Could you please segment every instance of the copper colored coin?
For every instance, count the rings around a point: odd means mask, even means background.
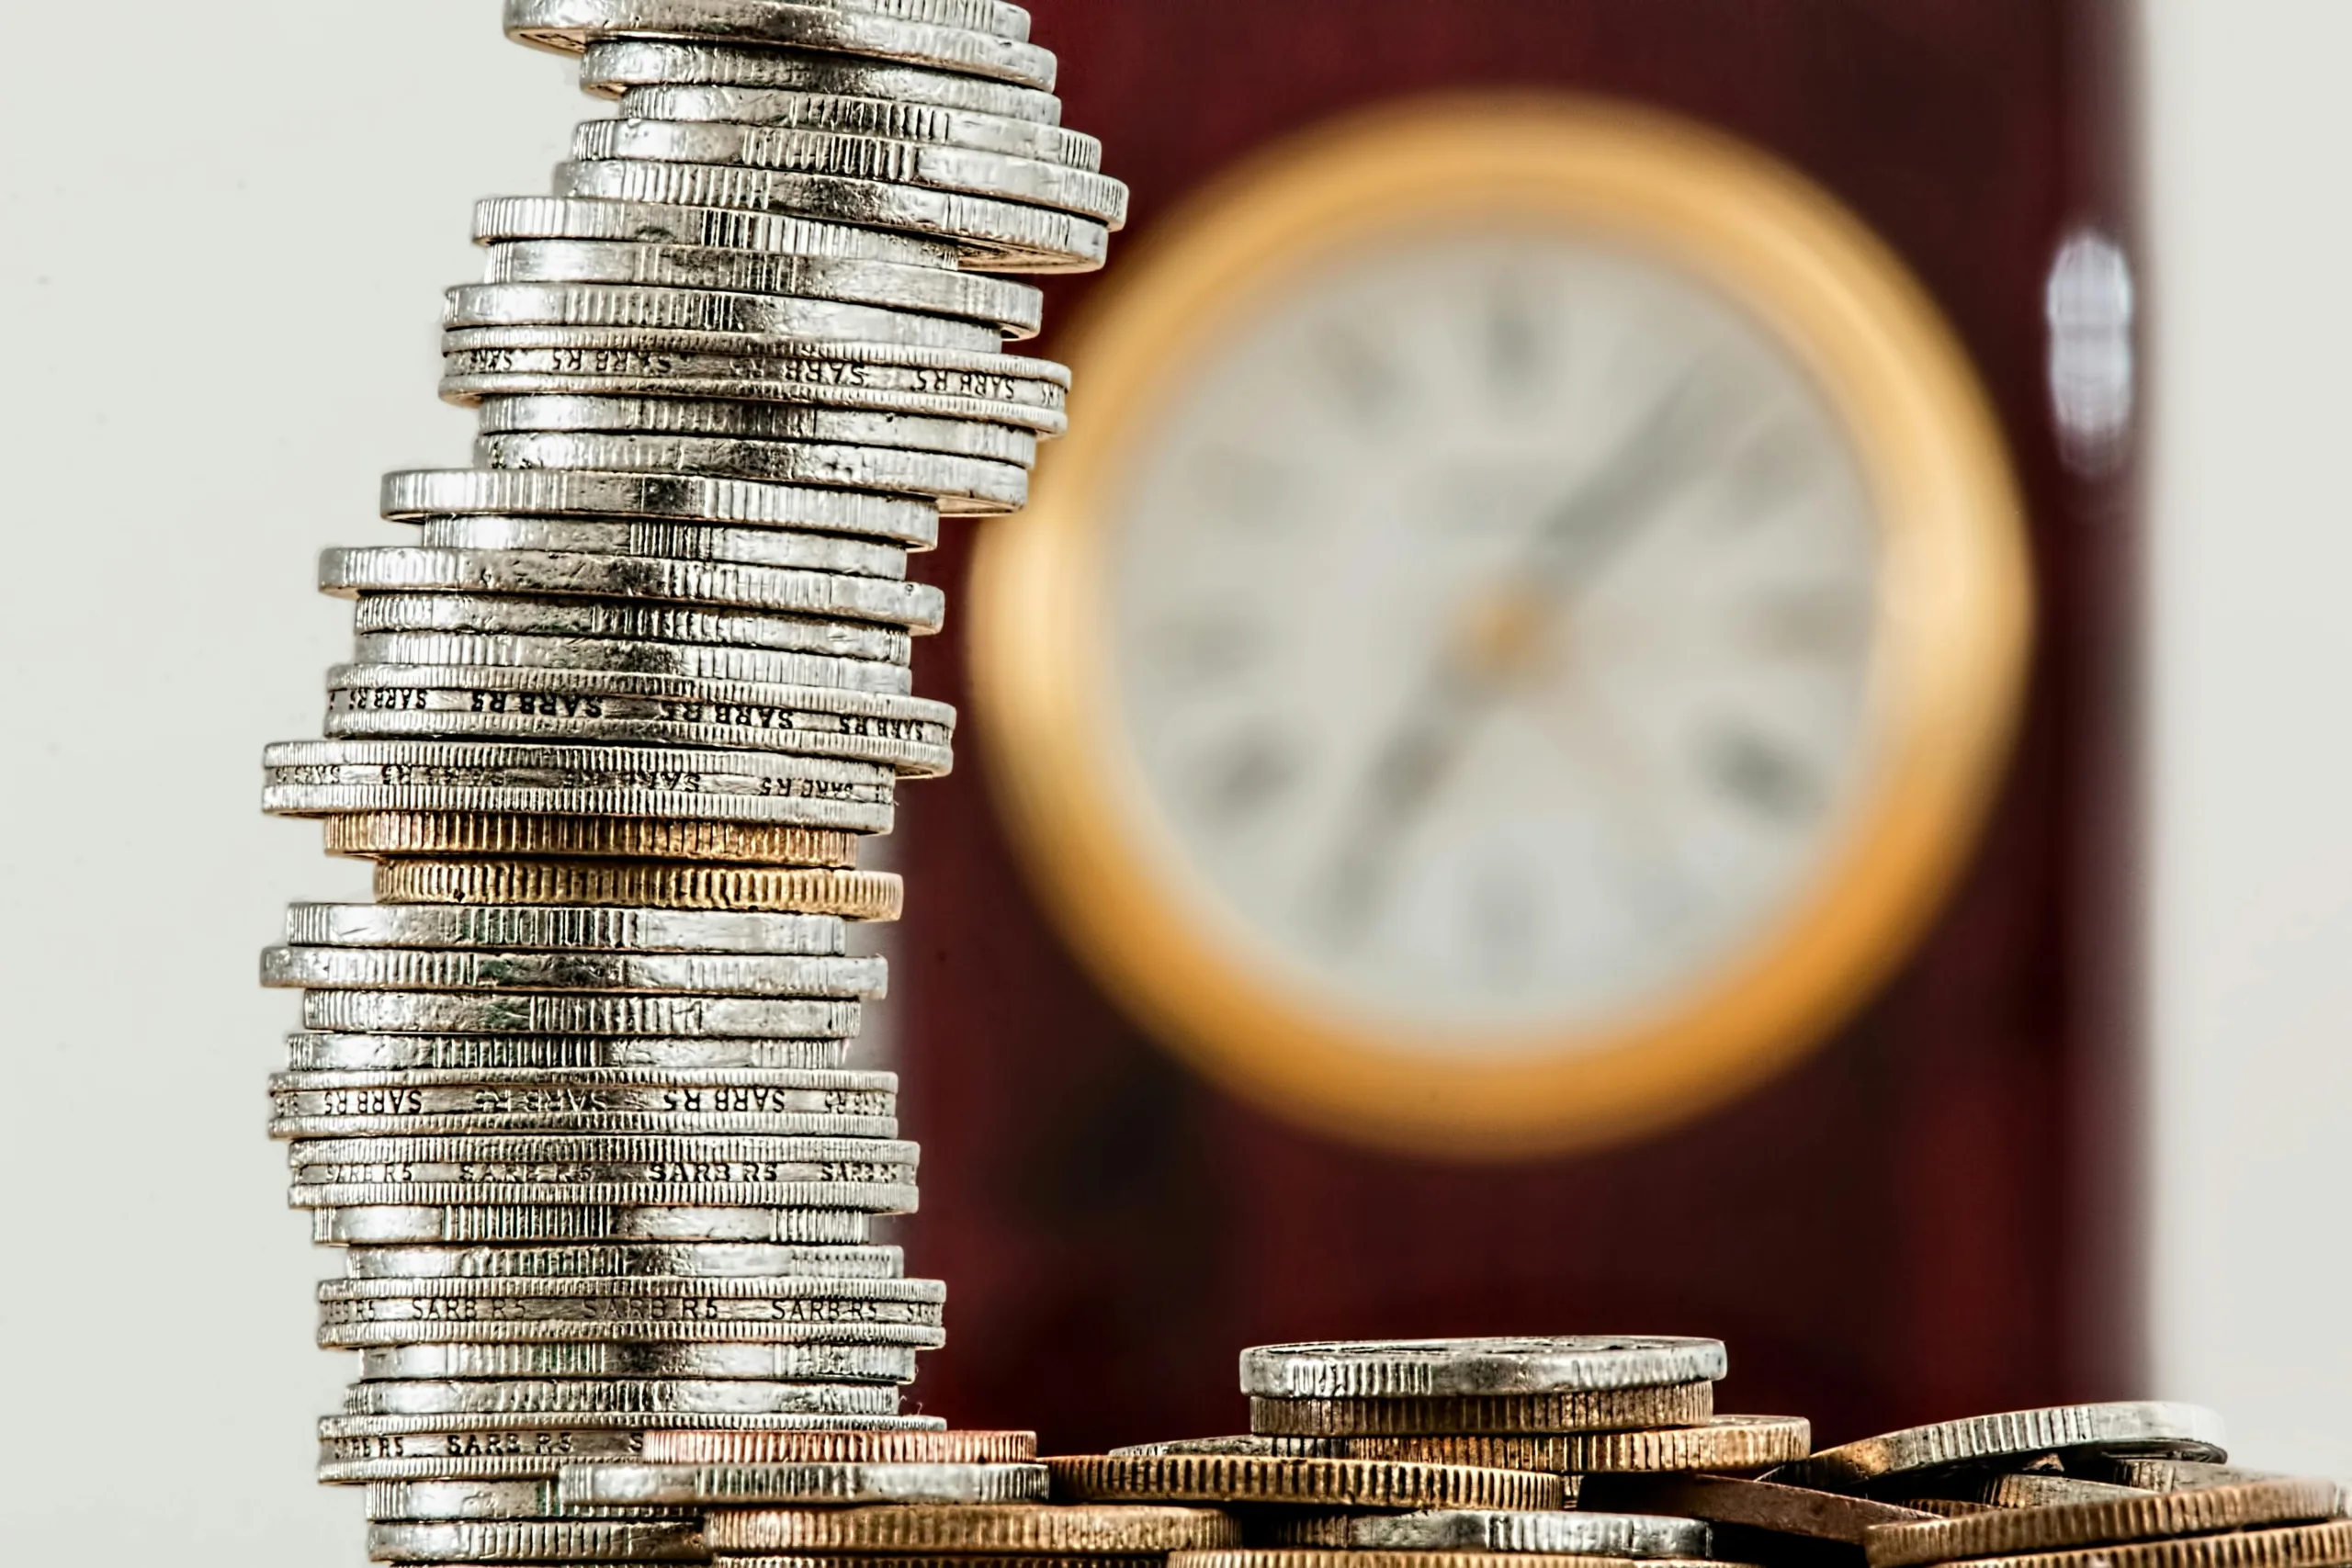
[[[648,1432],[641,1457],[650,1463],[755,1464],[805,1462],[924,1463],[1012,1463],[1034,1461],[1037,1451],[1035,1432],[947,1429],[924,1431],[756,1431],[684,1430]]]
[[[743,1554],[730,1553],[718,1560],[728,1568],[1157,1568],[1162,1560],[1152,1555],[1037,1553],[1034,1554],[954,1554],[845,1553]]]
[[[379,902],[514,905],[584,905],[826,914],[856,920],[896,920],[903,906],[903,884],[895,874],[831,870],[712,866],[638,862],[401,859],[378,863],[374,891]]]
[[[842,1508],[724,1509],[709,1516],[708,1542],[716,1551],[915,1555],[1127,1555],[1238,1545],[1241,1528],[1230,1516],[1212,1508],[1152,1506],[944,1505],[910,1507],[891,1506]]]
[[[1945,1501],[2014,1510],[2114,1500],[2133,1495],[2139,1489],[2045,1471],[1995,1472],[1964,1470],[1920,1479],[1917,1493],[1904,1498],[1913,1506],[1936,1511],[1935,1503]]]
[[[2007,1554],[1971,1559],[1972,1568],[2333,1568],[2352,1563],[2352,1522],[2339,1521],[2280,1529],[2233,1532],[2041,1552]]]
[[[2329,1519],[2342,1513],[2337,1483],[2330,1480],[2291,1479],[2189,1491],[2133,1493],[2101,1500],[2045,1506],[1998,1509],[1969,1517],[1880,1527],[1870,1531],[1864,1542],[1871,1568],[1905,1568],[1952,1560],[2243,1530],[2247,1527]]]
[[[2164,1492],[2292,1478],[2280,1473],[2244,1469],[2224,1464],[2172,1459],[2111,1455],[2095,1456],[2085,1461],[2078,1472],[2086,1476],[2141,1490]]]
[[[657,819],[482,814],[380,812],[329,818],[324,824],[327,852],[356,857],[402,855],[533,857],[685,861],[746,865],[848,868],[856,864],[856,835],[786,826]]]
[[[1344,1438],[1326,1440],[1351,1458],[1487,1466],[1577,1474],[1756,1470],[1781,1464],[1806,1452],[1810,1440],[1810,1426],[1803,1417],[1718,1416],[1699,1426],[1625,1432]]]
[[[1363,1550],[1316,1548],[1257,1548],[1251,1549],[1179,1551],[1168,1558],[1168,1568],[1495,1568],[1498,1562],[1512,1568],[1729,1568],[1733,1565],[1691,1559],[1645,1559],[1577,1555],[1450,1551]]]
[[[1563,1506],[1565,1492],[1557,1475],[1460,1465],[1345,1459],[1177,1454],[1152,1456],[1081,1456],[1046,1460],[1056,1501],[1174,1502],[1330,1508],[1547,1508]]]
[[[1873,1527],[1928,1522],[1930,1513],[1908,1506],[1766,1482],[1702,1474],[1657,1473],[1599,1475],[1587,1478],[1577,1505],[1604,1511],[1681,1516],[1728,1526],[1860,1546]]]
[[[1341,1399],[1251,1399],[1250,1422],[1253,1433],[1278,1436],[1391,1436],[1590,1432],[1695,1426],[1713,1416],[1713,1385],[1708,1382],[1618,1390],[1570,1391],[1522,1395]]]

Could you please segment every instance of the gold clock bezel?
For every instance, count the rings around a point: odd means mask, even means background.
[[[1076,383],[1071,436],[1047,450],[1027,513],[987,525],[975,564],[969,608],[977,714],[1001,811],[1058,928],[1102,984],[1163,1042],[1227,1089],[1289,1119],[1357,1143],[1458,1159],[1510,1159],[1622,1142],[1701,1114],[1781,1071],[1815,1045],[1882,981],[1928,920],[1976,836],[2020,708],[2033,615],[2022,505],[1991,407],[1962,349],[1921,285],[1860,221],[1804,176],[1745,144],[1678,118],[1594,99],[1512,95],[1428,100],[1351,118],[1256,158],[1159,223],[1159,236],[1109,283],[1069,342]],[[1765,934],[1668,1005],[1617,1026],[1480,1034],[1456,1056],[1410,1047],[1431,1031],[1389,1031],[1324,1004],[1275,968],[1253,964],[1247,933],[1187,868],[1129,753],[1109,683],[1102,575],[1104,504],[1164,406],[1204,357],[1302,271],[1392,231],[1504,217],[1605,235],[1667,259],[1747,308],[1806,368],[1846,425],[1872,491],[1883,554],[1876,621],[1876,763],[1824,869]]]

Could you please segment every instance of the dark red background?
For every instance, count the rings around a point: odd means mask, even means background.
[[[978,745],[956,777],[910,792],[900,848],[912,895],[899,968],[908,1127],[925,1145],[924,1213],[904,1227],[914,1270],[950,1281],[951,1347],[927,1359],[919,1403],[960,1425],[1037,1427],[1053,1452],[1242,1427],[1234,1355],[1245,1344],[1299,1337],[1587,1330],[1710,1333],[1733,1348],[1724,1407],[1810,1415],[1828,1440],[1945,1416],[2130,1391],[2141,1355],[2128,1198],[2133,1088],[2123,959],[2133,903],[2127,859],[2132,539],[2126,487],[2068,478],[2057,462],[2043,384],[2042,279],[2064,231],[2088,218],[2129,237],[2125,15],[2092,0],[1035,0],[1036,38],[1061,55],[1068,123],[1105,139],[1108,169],[1134,186],[1133,248],[1190,186],[1268,140],[1388,95],[1488,84],[1595,89],[1681,110],[1746,137],[1803,167],[1875,224],[1943,302],[2000,405],[2031,506],[2042,614],[2030,716],[1986,845],[1938,928],[1895,982],[1827,1049],[1762,1092],[1658,1140],[1600,1156],[1493,1168],[1420,1164],[1326,1143],[1230,1100],[1152,1045],[1076,967],[1034,904],[995,820]],[[951,636],[921,656],[924,692],[966,702],[961,651]],[[961,586],[966,539],[925,563],[933,581]],[[1055,286],[1062,321],[1093,283]]]

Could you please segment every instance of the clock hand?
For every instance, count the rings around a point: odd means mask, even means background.
[[[1695,372],[1685,370],[1600,471],[1582,483],[1539,527],[1526,558],[1497,601],[1484,601],[1460,634],[1449,639],[1399,724],[1372,759],[1350,828],[1323,885],[1326,922],[1342,940],[1354,938],[1377,905],[1397,840],[1449,777],[1523,660],[1577,586],[1589,581],[1657,513],[1657,502],[1688,469],[1668,460],[1683,434],[1680,425]]]

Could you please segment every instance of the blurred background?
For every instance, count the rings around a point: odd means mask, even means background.
[[[2351,11],[2324,0],[1034,0],[1074,126],[1102,136],[1138,215],[1106,276],[1058,285],[1052,319],[1087,388],[1032,517],[928,558],[958,608],[918,679],[967,709],[964,767],[908,795],[890,1039],[926,1165],[910,1268],[951,1281],[953,1337],[913,1392],[957,1424],[1036,1426],[1053,1450],[1235,1427],[1234,1350],[1278,1337],[1595,1329],[1718,1334],[1732,1346],[1731,1407],[1809,1414],[1826,1439],[1984,1409],[2148,1393],[2221,1406],[2245,1464],[2352,1474],[2352,1355],[2334,1244],[2351,1146],[2352,752],[2326,705],[2352,648],[2335,504],[2352,316],[2341,282]],[[17,715],[1,773],[0,937],[13,1071],[0,1154],[12,1208],[0,1530],[11,1546],[289,1567],[348,1547],[359,1500],[311,1487],[311,1428],[346,1370],[306,1347],[319,1272],[260,1122],[288,1004],[251,981],[288,897],[364,897],[364,874],[254,805],[258,746],[312,731],[346,613],[310,592],[317,548],[373,538],[377,473],[459,457],[468,422],[432,399],[438,289],[474,273],[465,215],[477,195],[539,189],[582,108],[563,63],[500,43],[492,6],[125,5],[20,15],[0,168],[10,548],[0,641]],[[1488,95],[1534,90],[1634,105],[1671,119],[1540,116],[1498,155]],[[1452,115],[1330,137],[1344,118],[1443,91]]]

